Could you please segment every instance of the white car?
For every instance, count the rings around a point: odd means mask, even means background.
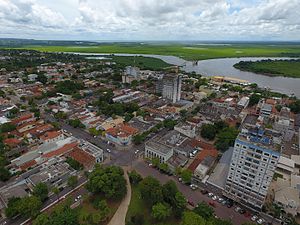
[[[212,198],[212,200],[216,201],[218,198],[218,196],[214,195]]]
[[[107,152],[110,153],[111,151],[111,150],[107,148]]]
[[[136,150],[135,153],[136,154],[140,151],[138,150]]]
[[[256,221],[258,224],[262,224],[266,221],[265,220],[261,218]]]
[[[258,218],[256,215],[253,215],[251,218],[251,220],[255,222]]]
[[[197,185],[193,184],[191,184],[190,187],[192,190],[195,190],[199,187]]]
[[[240,207],[236,207],[235,210],[237,212],[238,212],[242,209]]]
[[[208,197],[213,197],[215,195],[212,193],[208,193]]]

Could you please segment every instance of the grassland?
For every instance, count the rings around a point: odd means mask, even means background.
[[[92,53],[118,53],[141,54],[173,55],[189,60],[200,60],[217,58],[236,57],[274,57],[293,56],[300,57],[300,45],[285,45],[249,44],[216,45],[194,45],[172,44],[159,44],[121,43],[116,44],[101,44],[97,46],[46,46],[30,45],[22,47],[24,49],[29,49],[50,52],[69,52]]]
[[[139,215],[143,216],[144,221],[143,225],[154,225],[158,224],[171,225],[177,225],[181,222],[173,217],[171,217],[165,221],[161,222],[161,223],[154,221],[151,217],[151,210],[149,206],[141,197],[140,190],[138,185],[134,185],[136,186],[132,186],[132,195],[130,204],[127,213],[126,217],[126,221],[128,222],[132,216]]]
[[[263,61],[249,62],[251,61],[244,62],[242,61],[234,65],[234,67],[243,71],[247,71],[256,73],[263,74],[270,76],[282,76],[287,77],[300,78],[300,60],[261,60]]]
[[[173,66],[169,64],[160,59],[147,57],[138,56],[136,57],[131,57],[115,56],[111,56],[108,58],[112,58],[112,62],[113,61],[120,65],[125,66],[136,66],[143,70],[148,70],[146,69],[153,70],[161,70],[167,67]]]

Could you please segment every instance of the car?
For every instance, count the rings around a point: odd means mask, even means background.
[[[190,200],[188,200],[188,204],[192,206],[193,207],[195,207],[195,204]]]
[[[191,184],[190,187],[192,190],[195,190],[199,187],[197,185],[193,184]]]
[[[246,210],[242,209],[240,209],[239,212],[241,214],[245,214],[246,212]]]
[[[94,136],[94,138],[97,138],[97,136]]]
[[[251,221],[255,222],[258,218],[258,216],[254,215],[251,217]]]
[[[240,207],[236,207],[235,210],[235,212],[238,212],[242,209]]]
[[[212,200],[216,201],[218,198],[218,196],[214,195],[212,198]]]
[[[212,201],[210,201],[209,204],[210,206],[215,207],[216,207],[216,204]]]
[[[266,221],[265,220],[261,218],[256,221],[258,224],[262,224]]]
[[[228,209],[229,208],[233,207],[233,202],[231,201],[227,201],[226,206],[227,204]]]
[[[208,192],[208,195],[209,197],[213,197],[214,195],[214,194],[210,192],[209,194]]]
[[[178,179],[179,182],[182,182],[182,178],[180,176]]]
[[[220,203],[225,206],[227,204],[227,200],[224,200]]]
[[[201,192],[203,195],[208,194],[208,191],[206,190],[201,190]]]
[[[112,151],[108,148],[107,147],[107,152],[110,153]]]
[[[148,164],[149,167],[153,167],[153,164],[151,163]]]
[[[140,151],[138,150],[136,150],[135,153],[136,154]]]
[[[219,197],[217,201],[220,203],[221,203],[225,200],[221,197]]]

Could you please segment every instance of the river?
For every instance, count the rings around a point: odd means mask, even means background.
[[[264,57],[253,57],[229,58],[225,58],[205,60],[198,61],[197,63],[185,60],[175,56],[154,55],[140,54],[113,54],[119,56],[133,56],[137,55],[147,57],[151,57],[160,59],[170,64],[181,66],[184,71],[189,72],[195,72],[202,75],[207,76],[224,76],[236,78],[243,80],[246,80],[252,83],[257,83],[259,87],[263,88],[267,87],[274,91],[290,95],[294,94],[296,96],[300,99],[300,79],[298,78],[278,77],[280,76],[273,77],[255,73],[249,72],[245,72],[234,68],[233,65],[241,61],[256,61],[266,59],[289,59],[287,58],[276,58],[272,57],[268,58]],[[97,55],[102,56],[111,54],[75,53],[82,55],[91,55],[95,56]]]

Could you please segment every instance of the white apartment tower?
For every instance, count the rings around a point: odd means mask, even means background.
[[[255,127],[249,125],[249,127],[244,127],[238,136],[235,142],[234,149],[226,182],[224,193],[226,196],[240,203],[255,209],[260,210],[263,205],[279,159],[280,155],[280,144],[281,142],[280,135],[271,130],[267,130]]]
[[[162,81],[163,86],[162,89],[162,97],[170,100],[174,103],[176,103],[178,101],[180,101],[181,95],[181,84],[182,80],[181,76],[176,74],[177,75],[171,74],[166,74],[168,75],[164,75]]]

